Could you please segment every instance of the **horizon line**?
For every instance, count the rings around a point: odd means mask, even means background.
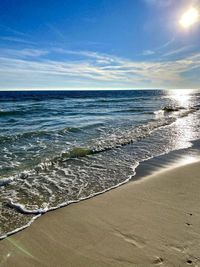
[[[20,91],[120,91],[127,90],[125,91],[136,90],[200,90],[200,88],[101,88],[91,88],[93,89],[85,88],[71,88],[73,89],[67,88],[61,88],[57,89],[49,88],[42,88],[34,89],[36,88],[23,89],[25,88],[20,89],[16,89],[12,88],[14,89],[0,89],[0,92],[4,92],[11,91],[9,92]]]

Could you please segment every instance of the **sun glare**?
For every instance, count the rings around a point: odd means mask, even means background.
[[[200,19],[200,15],[198,9],[194,7],[192,7],[188,9],[182,16],[179,22],[180,22],[180,25],[184,28],[188,28],[199,21]]]
[[[193,90],[187,90],[179,89],[175,90],[175,89],[173,90],[169,90],[169,92],[170,98],[174,100],[179,105],[184,107],[188,107],[190,104],[191,92],[192,94]]]

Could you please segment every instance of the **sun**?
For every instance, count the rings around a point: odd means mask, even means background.
[[[181,17],[180,21],[179,21],[181,26],[184,28],[188,28],[199,21],[200,20],[200,16],[199,11],[198,9],[194,7],[190,7]]]

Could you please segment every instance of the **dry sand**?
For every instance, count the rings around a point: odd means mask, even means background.
[[[156,174],[143,179],[141,181],[133,182],[94,198],[46,214],[40,218],[28,228],[0,242],[0,266],[18,266],[22,267],[37,266],[72,266],[76,267],[132,266],[200,266],[200,163],[193,164]]]

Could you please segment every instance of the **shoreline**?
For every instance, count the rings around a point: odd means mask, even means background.
[[[143,178],[126,184],[115,189],[81,202],[67,206],[45,214],[26,229],[0,241],[0,248],[3,256],[0,256],[0,266],[124,266],[154,266],[158,265],[169,266],[186,266],[199,262],[198,253],[198,244],[200,240],[200,231],[197,226],[200,219],[200,211],[198,205],[200,199],[198,190],[200,183],[199,174],[200,162],[198,162],[147,176]],[[193,178],[188,184],[189,177]]]
[[[72,201],[68,203],[61,203],[59,206],[53,207],[41,213],[36,212],[34,217],[25,225],[12,231],[7,233],[6,235],[0,236],[0,242],[5,239],[18,233],[29,227],[40,217],[45,214],[56,210],[62,208],[67,207],[73,204],[78,204],[78,203],[101,195],[125,185],[128,183],[137,181],[143,179],[147,176],[151,176],[176,168],[183,166],[189,163],[193,163],[200,161],[200,156],[199,152],[200,144],[200,140],[196,140],[191,142],[191,146],[190,146],[176,150],[173,150],[167,153],[162,154],[154,157],[151,157],[140,162],[134,167],[134,175],[128,178],[122,182],[110,188],[103,190],[105,191],[95,193],[85,198],[76,201]],[[26,212],[21,206],[15,208],[25,214],[33,214],[30,212]],[[187,161],[188,156],[192,162]],[[187,156],[184,155],[187,154]]]

